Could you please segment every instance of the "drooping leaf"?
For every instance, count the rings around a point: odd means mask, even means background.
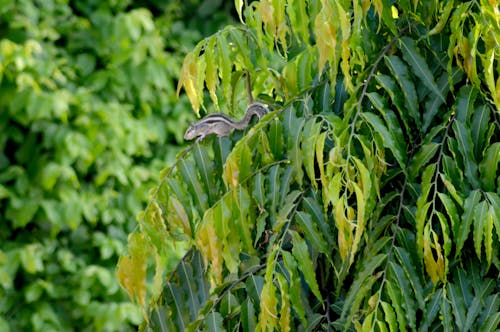
[[[412,159],[410,167],[410,175],[413,177],[417,176],[420,171],[434,156],[439,148],[439,144],[435,142],[429,142],[431,143],[424,144]]]
[[[481,250],[483,242],[483,237],[485,236],[486,226],[488,222],[487,218],[488,208],[486,201],[482,201],[474,207],[473,220],[474,231],[473,233],[474,247],[477,255],[480,260],[481,258]]]
[[[307,283],[313,293],[320,302],[323,301],[321,293],[318,284],[316,280],[316,274],[314,270],[312,262],[306,242],[294,231],[290,231],[292,236],[293,249],[292,250],[293,255],[298,263],[297,265],[299,270],[302,272]]]
[[[441,98],[444,103],[445,99],[440,90],[434,79],[434,77],[424,58],[420,53],[417,48],[414,40],[407,37],[401,37],[401,48],[403,55],[404,60],[411,66],[412,70],[415,74],[422,81],[425,86],[435,94]]]
[[[465,326],[466,314],[467,309],[465,303],[463,294],[461,291],[459,286],[449,283],[446,289],[448,293],[453,315],[455,324],[459,329],[463,330]]]
[[[440,302],[444,300],[443,297],[443,293],[442,289],[438,289],[432,296],[428,302],[426,307],[424,311],[424,315],[421,326],[420,324],[420,329],[423,331],[427,331],[430,327],[440,309]]]
[[[297,262],[294,257],[291,253],[287,251],[283,251],[282,253],[284,264],[286,268],[289,275],[289,283],[290,281],[289,292],[290,300],[292,308],[294,309],[302,323],[306,325],[306,319],[304,307],[302,300],[301,293],[301,280],[297,266]]]
[[[458,148],[462,156],[465,167],[465,174],[468,180],[474,188],[477,188],[479,185],[477,173],[478,173],[478,168],[477,163],[473,154],[473,148],[471,134],[470,129],[458,121],[453,122],[453,129],[455,133],[458,144]]]
[[[318,136],[321,128],[321,124],[317,122],[312,118],[306,122],[303,128],[302,135],[302,139],[301,148],[303,156],[304,166],[311,182],[313,188],[317,189],[317,184],[315,170],[315,147]]]
[[[265,332],[269,327],[272,330],[277,328],[277,321],[278,313],[277,308],[278,300],[276,294],[276,288],[272,281],[266,281],[262,289],[260,300],[260,311],[258,330],[260,324],[260,331]]]
[[[414,83],[411,78],[408,67],[399,57],[393,55],[391,56],[387,56],[384,58],[387,65],[390,69],[397,81],[404,95],[405,99],[405,103],[408,109],[410,115],[414,120],[417,124],[420,123],[420,117],[418,111],[418,99]]]
[[[390,332],[394,332],[398,331],[396,317],[394,310],[389,303],[382,301],[380,303],[382,306],[385,316],[385,321],[388,323]]]
[[[410,281],[405,274],[402,268],[398,264],[389,263],[390,270],[390,274],[391,282],[395,282],[401,291],[401,304],[405,311],[406,320],[412,330],[416,330],[416,311],[417,307],[414,298],[410,295],[412,294],[411,290]]]
[[[316,224],[313,220],[310,215],[302,211],[297,211],[295,220],[296,219],[297,223],[301,228],[301,229],[311,241],[312,246],[318,251],[328,255],[329,253],[328,246],[322,234],[319,230]]]
[[[480,288],[475,290],[475,296],[470,304],[467,308],[467,313],[464,328],[466,330],[471,330],[474,322],[479,315],[483,308],[483,302],[485,298],[489,295],[494,288],[494,282],[491,280],[485,280],[485,282],[480,284]]]
[[[362,115],[370,124],[374,129],[377,132],[382,136],[384,145],[387,148],[391,151],[402,169],[405,169],[407,156],[406,154],[406,150],[401,148],[397,140],[394,136],[388,129],[381,119],[373,113],[366,112]]]
[[[362,268],[357,274],[355,279],[346,297],[342,312],[342,317],[346,317],[348,312],[352,315],[358,312],[359,306],[366,295],[368,291],[370,291],[373,284],[377,279],[374,273],[377,268],[386,260],[387,256],[384,254],[379,254],[369,258]]]
[[[484,157],[479,165],[479,169],[481,176],[481,184],[484,186],[485,190],[494,191],[496,186],[495,179],[499,165],[500,161],[500,142],[495,142],[488,147],[484,153]]]

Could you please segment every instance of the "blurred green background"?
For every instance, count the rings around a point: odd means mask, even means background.
[[[116,259],[124,250],[127,236],[137,225],[135,216],[145,205],[150,188],[156,184],[161,170],[170,164],[183,143],[183,131],[194,118],[186,96],[176,97],[175,90],[183,57],[201,38],[236,20],[232,2],[217,0],[128,1],[0,0],[0,331],[134,331],[142,319],[141,309],[130,303],[126,294],[119,286],[115,276]]]

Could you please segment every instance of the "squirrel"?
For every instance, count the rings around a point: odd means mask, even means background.
[[[256,115],[259,119],[269,111],[266,105],[258,102],[254,102],[252,97],[249,72],[246,72],[246,85],[249,102],[250,104],[243,119],[241,121],[237,121],[224,114],[220,113],[209,114],[200,120],[191,124],[186,131],[184,138],[186,140],[191,140],[198,136],[197,141],[200,141],[210,134],[217,134],[219,137],[224,136],[228,136],[234,129],[239,130],[245,129],[248,125],[252,117]]]
[[[248,108],[244,118],[240,121],[236,121],[224,114],[220,113],[209,114],[202,119],[190,125],[186,131],[184,138],[187,140],[191,140],[198,136],[198,141],[200,141],[210,134],[215,134],[220,137],[223,136],[228,136],[234,129],[239,130],[245,129],[248,125],[252,117],[256,115],[259,119],[267,113],[268,113],[268,108],[264,104],[257,102],[253,102]]]

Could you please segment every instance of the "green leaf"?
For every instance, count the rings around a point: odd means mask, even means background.
[[[321,231],[322,236],[327,240],[328,245],[331,245],[334,241],[334,239],[330,225],[327,221],[324,214],[322,213],[322,209],[320,205],[316,199],[312,197],[305,197],[302,201],[305,209],[312,218],[317,224]]]
[[[235,0],[235,7],[239,18],[241,23],[245,23],[242,16],[243,2],[243,0]]]
[[[495,226],[498,238],[500,239],[500,197],[498,194],[494,193],[487,192],[486,195],[489,201],[489,211],[488,213],[492,216],[493,222]]]
[[[477,255],[480,260],[481,258],[481,247],[485,233],[485,229],[487,221],[488,207],[486,201],[482,201],[474,207],[474,231],[473,235],[474,243],[474,247]]]
[[[480,284],[480,289],[476,289],[476,293],[471,303],[467,307],[467,312],[464,330],[468,331],[472,330],[473,323],[479,315],[483,309],[483,305],[484,301],[494,288],[496,284],[492,280],[488,280]]]
[[[489,268],[492,262],[493,248],[493,231],[495,216],[493,208],[490,206],[487,212],[486,217],[484,221],[485,225],[484,226],[484,243],[485,251],[487,262],[487,267]],[[497,235],[499,231],[497,226]],[[498,219],[497,222],[498,224]]]
[[[430,94],[425,104],[425,109],[423,115],[423,121],[422,132],[426,133],[434,118],[438,113],[438,111],[441,106],[444,103],[440,96],[434,94]],[[454,68],[451,76],[445,71],[438,79],[437,84],[442,94],[442,95],[446,96],[450,89],[450,80],[452,84],[457,83],[461,79],[462,75],[462,71],[458,68]]]
[[[418,250],[419,255],[421,259],[423,258],[424,238],[424,227],[426,223],[428,210],[432,202],[428,202],[427,197],[429,193],[432,186],[431,178],[435,175],[436,164],[431,164],[426,167],[422,175],[422,192],[420,196],[417,201],[417,209],[415,214],[416,224],[416,242]]]
[[[315,147],[321,127],[321,123],[316,122],[316,118],[310,118],[305,124],[303,128],[302,135],[302,140],[301,144],[302,156],[304,162],[304,166],[307,174],[310,180],[312,187],[317,190],[318,186],[315,171]]]
[[[349,311],[351,316],[357,313],[360,305],[368,292],[372,290],[372,286],[376,281],[375,270],[386,260],[387,256],[384,254],[380,254],[368,257],[362,267],[362,268],[357,274],[348,292],[342,308],[342,318],[344,318]]]
[[[296,209],[298,203],[297,198],[301,195],[301,191],[296,190],[291,192],[286,196],[285,204],[280,206],[276,219],[277,219],[276,226],[273,231],[279,231],[282,226],[291,218],[291,212]]]
[[[244,331],[255,331],[256,325],[256,318],[254,305],[249,297],[242,303],[241,308],[241,322],[243,330]]]
[[[389,265],[392,276],[392,282],[396,283],[401,292],[401,303],[405,309],[406,321],[407,319],[408,323],[412,330],[416,330],[416,307],[413,295],[411,291],[410,283],[403,270],[399,265],[389,262]]]
[[[200,178],[203,184],[205,192],[208,193],[209,202],[212,204],[216,199],[215,194],[217,191],[217,187],[215,183],[214,179],[212,175],[214,172],[213,162],[210,159],[207,150],[202,148],[199,144],[195,146],[193,153]]]
[[[382,301],[381,300],[381,304],[385,315],[384,319],[389,325],[389,330],[390,332],[394,332],[398,331],[396,317],[396,315],[392,307],[389,303]]]
[[[281,121],[277,117],[269,124],[269,129],[267,133],[271,150],[276,160],[282,159],[284,151],[283,150],[283,126]]]
[[[416,177],[424,166],[433,158],[437,151],[440,145],[435,142],[431,142],[423,145],[418,151],[412,159],[410,166],[410,170],[409,174],[413,177]]]
[[[440,299],[440,312],[442,316],[443,325],[445,331],[452,331],[454,327],[451,313],[449,300],[444,296],[443,295]]]
[[[233,110],[232,99],[231,73],[232,71],[232,63],[230,59],[230,47],[224,35],[219,33],[217,36],[211,38],[217,38],[217,50],[218,68],[219,74],[221,78],[222,89],[223,89],[224,100],[231,114]]]
[[[393,111],[389,108],[386,100],[376,92],[372,92],[367,94],[367,95],[372,103],[380,112],[386,124],[389,131],[392,135],[399,150],[404,150],[406,149],[404,141],[406,141],[399,123],[397,118]]]
[[[446,210],[448,216],[450,220],[452,229],[460,227],[459,216],[455,205],[451,198],[445,194],[441,193],[438,192],[438,195]],[[448,256],[451,247],[451,243],[447,241],[445,241],[444,246],[446,256]],[[442,226],[443,229],[445,226],[447,230],[448,229],[448,225],[445,219],[442,223],[447,224]],[[445,232],[446,234],[449,232]]]
[[[421,283],[419,279],[419,275],[416,268],[415,268],[414,264],[411,260],[410,256],[406,250],[400,247],[394,247],[395,251],[398,258],[401,264],[400,266],[403,270],[407,279],[408,279],[412,287],[417,301],[420,309],[424,309],[425,305],[424,296],[424,291]]]
[[[424,315],[423,318],[423,322],[420,326],[420,331],[427,331],[431,326],[440,308],[440,303],[447,300],[443,298],[443,293],[442,289],[438,289],[431,297],[427,304],[426,308],[423,311]]]
[[[458,144],[458,148],[462,156],[465,167],[465,174],[467,178],[471,184],[474,189],[479,187],[477,172],[478,174],[478,167],[473,154],[473,148],[471,134],[469,128],[465,127],[465,125],[458,121],[453,122],[453,128]]]
[[[202,211],[208,209],[207,203],[208,195],[203,189],[202,185],[199,181],[199,179],[196,168],[193,162],[189,160],[186,160],[180,164],[180,169],[184,183],[187,185],[190,192],[195,194],[194,197],[197,203],[197,205]]]
[[[456,188],[448,177],[445,173],[439,173],[440,177],[443,183],[448,191],[454,199],[459,205],[461,207],[463,207],[463,199],[459,194],[459,193]]]
[[[289,165],[287,165],[283,172],[282,171],[280,182],[280,196],[281,198],[278,205],[282,206],[288,203],[289,201],[287,195],[289,194],[290,190],[290,185],[292,184],[293,178],[292,176],[294,171],[293,167]]]
[[[476,157],[480,157],[484,147],[483,146],[485,142],[486,138],[486,133],[489,127],[490,119],[490,113],[489,109],[485,104],[475,110],[472,115],[472,123],[471,125],[472,139],[475,150],[474,153]]]
[[[394,134],[390,132],[383,122],[378,116],[370,112],[366,112],[361,114],[366,120],[374,129],[377,132],[382,136],[384,145],[387,148],[392,152],[402,170],[406,169],[406,158],[407,160],[406,150],[399,147],[399,144],[394,136]]]
[[[470,231],[470,227],[474,219],[474,212],[476,207],[480,200],[481,196],[480,192],[477,190],[473,190],[465,200],[464,205],[464,213],[462,216],[462,223],[454,225],[453,230],[454,238],[455,236],[456,252],[455,257],[458,257],[461,253],[461,251]]]
[[[388,282],[385,288],[388,294],[391,301],[393,307],[394,307],[399,328],[399,331],[406,331],[407,327],[406,316],[402,304],[403,303],[402,298],[401,290],[396,283],[392,282]]]
[[[420,53],[416,47],[413,39],[407,37],[403,37],[400,39],[401,43],[401,48],[403,55],[404,60],[411,66],[412,70],[415,74],[421,80],[425,86],[435,94],[441,98],[444,103],[445,99],[440,90],[434,79],[434,77],[427,64],[424,57]]]
[[[499,326],[500,322],[500,309],[499,311],[500,303],[500,296],[498,293],[491,295],[486,299],[484,308],[482,311],[481,316],[478,323],[481,324],[479,331],[483,332],[489,331],[493,331]]]
[[[302,298],[301,297],[301,279],[297,269],[297,263],[292,254],[287,251],[282,252],[283,261],[289,275],[289,283],[290,281],[289,293],[291,304],[298,316],[302,323],[306,325],[307,322]]]
[[[387,65],[398,82],[402,90],[403,94],[405,98],[405,103],[408,109],[409,114],[412,119],[418,124],[421,122],[420,117],[418,110],[418,99],[416,91],[415,86],[412,80],[407,66],[399,57],[393,55],[384,57],[386,65]]]
[[[253,178],[253,185],[252,196],[261,211],[264,209],[266,197],[265,199],[265,192],[264,188],[265,180],[264,176],[262,172],[258,172]]]
[[[287,3],[286,11],[290,20],[291,26],[298,38],[301,42],[308,43],[310,34],[309,31],[308,23],[310,19],[308,15],[308,4],[309,0],[304,1],[290,0]]]
[[[211,97],[212,101],[218,110],[219,109],[218,98],[216,93],[216,89],[219,82],[217,74],[217,65],[215,57],[215,44],[216,38],[210,38],[207,43],[204,50],[204,56],[206,60],[206,66],[205,79],[206,85]]]
[[[299,270],[303,273],[305,280],[313,293],[320,302],[323,302],[322,296],[319,289],[316,279],[316,275],[314,270],[312,261],[309,255],[309,251],[306,242],[294,231],[290,231],[292,238],[293,247],[292,251],[293,255],[299,264],[298,265]]]
[[[498,168],[500,161],[500,142],[495,142],[488,147],[484,153],[484,157],[479,165],[479,169],[481,176],[481,183],[486,191],[494,191],[497,185],[496,182],[496,176]]]
[[[33,244],[25,245],[19,253],[20,257],[21,263],[25,271],[31,274],[38,272],[44,271],[44,266],[42,258],[41,244],[35,243]]]
[[[475,111],[474,105],[477,95],[477,90],[473,87],[469,85],[464,85],[459,91],[457,98],[456,113],[456,117],[458,121],[464,123],[469,123],[471,116]]]
[[[395,80],[389,76],[381,74],[375,76],[377,81],[384,89],[389,95],[393,104],[395,105],[398,111],[399,117],[403,123],[406,132],[410,132],[410,128],[408,123],[408,119],[406,115],[407,108],[404,105],[404,101],[401,90],[397,87]]]
[[[204,323],[205,327],[205,331],[215,332],[222,331],[226,331],[223,326],[223,319],[220,313],[213,311],[209,313],[205,319]]]
[[[298,211],[295,215],[295,219],[303,232],[305,233],[306,238],[308,238],[313,248],[324,254],[329,255],[328,245],[318,228],[315,221],[311,217],[311,215],[302,211]]]
[[[283,117],[283,123],[287,137],[287,150],[288,156],[294,169],[296,173],[295,178],[300,186],[302,186],[303,180],[303,172],[302,168],[303,162],[302,155],[300,147],[300,142],[302,129],[304,125],[305,119],[301,118],[297,118],[296,114],[296,110],[292,107],[291,107],[285,111],[285,115]]]
[[[271,216],[275,219],[278,213],[280,197],[279,173],[280,169],[278,165],[275,165],[270,168],[269,173],[267,177],[267,198],[270,202],[270,207],[268,211],[270,212]],[[277,222],[274,219],[273,222]]]
[[[466,316],[466,305],[464,299],[464,295],[461,290],[459,286],[451,283],[447,284],[447,291],[452,308],[452,312],[454,316],[454,321],[459,330],[464,331]]]

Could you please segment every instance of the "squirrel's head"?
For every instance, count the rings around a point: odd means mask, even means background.
[[[197,127],[193,124],[189,126],[186,131],[184,137],[185,140],[191,140],[195,138],[197,135],[196,128]]]

